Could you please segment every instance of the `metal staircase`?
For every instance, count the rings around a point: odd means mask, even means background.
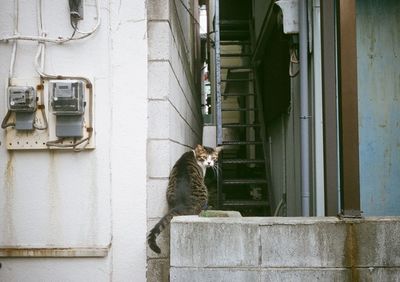
[[[249,20],[221,20],[216,16],[215,26],[216,32],[216,59],[216,88],[217,143],[224,146],[219,163],[220,170],[217,187],[218,203],[218,209],[238,210],[245,216],[271,215],[271,201],[272,197],[269,170],[268,154],[261,98],[258,94],[258,90],[255,71],[251,61],[251,28]]]

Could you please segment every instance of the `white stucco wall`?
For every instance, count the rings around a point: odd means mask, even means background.
[[[98,31],[90,38],[61,45],[47,44],[45,68],[47,72],[68,75],[82,75],[93,79],[95,98],[95,129],[96,149],[79,153],[54,151],[6,151],[4,130],[0,135],[0,249],[20,247],[51,248],[85,248],[94,254],[96,249],[108,249],[106,257],[65,258],[12,258],[0,257],[0,281],[145,281],[146,269],[146,255],[145,240],[147,224],[146,199],[147,73],[147,16],[145,0],[129,0],[114,1],[100,0],[101,25]],[[69,22],[68,1],[42,0],[45,29],[50,36],[69,35],[73,32]],[[15,77],[37,77],[33,65],[37,42],[19,42],[15,68]],[[26,35],[36,35],[36,1],[19,0],[19,33]],[[12,43],[0,42],[0,115],[3,119],[6,111],[4,86],[8,71]],[[0,5],[0,37],[11,34],[13,29],[13,1],[3,1]],[[94,0],[85,0],[85,19],[81,26],[89,28],[94,22],[95,11]]]

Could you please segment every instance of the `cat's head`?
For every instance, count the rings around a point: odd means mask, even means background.
[[[218,159],[218,155],[221,150],[222,150],[222,146],[216,147],[217,148],[212,148],[200,145],[197,145],[194,150],[195,156],[198,163],[203,167],[213,167]]]

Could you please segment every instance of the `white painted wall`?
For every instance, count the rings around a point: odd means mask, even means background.
[[[0,281],[145,281],[146,269],[145,239],[146,233],[146,180],[147,92],[147,16],[145,0],[100,0],[101,26],[91,38],[62,45],[47,44],[46,71],[59,74],[81,75],[93,78],[95,90],[95,126],[96,150],[78,153],[54,151],[26,151],[10,152],[5,149],[3,129],[0,134],[0,249],[5,247],[70,248],[104,248],[110,246],[107,257],[96,258],[19,258],[13,259],[0,257]],[[71,34],[68,12],[68,1],[43,0],[45,30],[52,36]],[[37,42],[19,42],[14,76],[21,77],[36,76],[33,65]],[[19,0],[19,23],[20,33],[26,35],[37,35],[35,7],[36,1]],[[4,83],[7,76],[12,44],[0,42],[0,117],[5,115]],[[13,1],[3,1],[0,5],[0,38],[13,31]],[[81,27],[90,27],[94,22],[95,11],[94,0],[85,0],[85,20]]]

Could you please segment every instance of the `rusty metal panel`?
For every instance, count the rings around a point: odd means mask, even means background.
[[[81,248],[56,248],[50,247],[44,248],[22,247],[16,247],[8,248],[0,247],[0,257],[36,257],[106,257],[110,249],[110,245],[105,247]]]
[[[337,110],[337,96],[336,73],[336,59],[335,40],[336,36],[335,29],[335,0],[323,0],[321,4],[322,54],[322,71],[323,99],[324,103],[323,107],[324,117],[324,158],[325,166],[324,170],[325,178],[325,214],[329,216],[334,216],[338,214],[339,210],[338,198],[339,184],[338,157],[338,144],[337,140],[338,124],[337,119],[338,115]]]
[[[361,207],[365,215],[400,215],[400,70],[400,0],[357,0],[357,39],[358,69],[359,109],[360,157]]]
[[[358,94],[357,83],[357,61],[356,38],[356,0],[339,0],[339,44],[338,48],[339,62],[339,104],[340,138],[341,186],[342,212],[344,216],[360,216],[360,211],[359,155],[358,144],[359,137],[358,134],[358,102],[357,98]]]

